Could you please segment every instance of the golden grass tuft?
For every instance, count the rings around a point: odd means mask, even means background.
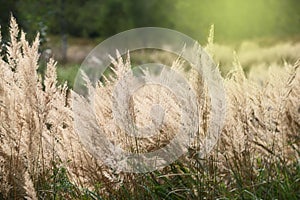
[[[118,195],[118,189],[129,184],[129,192],[134,191],[135,175],[114,172],[87,152],[74,130],[73,123],[73,117],[70,94],[80,97],[73,92],[69,92],[66,85],[57,85],[56,63],[52,58],[47,64],[47,68],[44,81],[37,72],[39,56],[39,36],[30,44],[26,41],[24,32],[19,30],[15,19],[11,17],[10,28],[10,41],[6,46],[7,50],[0,61],[0,197],[16,199],[24,198],[37,199],[52,196],[58,192],[53,185],[49,186],[49,193],[43,189],[43,184],[51,179],[51,174],[58,166],[67,169],[67,176],[72,184],[91,189],[95,189],[98,194],[109,198],[111,194]],[[235,54],[234,68],[223,81],[227,95],[226,99],[227,103],[226,118],[221,137],[217,145],[208,157],[214,157],[218,162],[214,173],[219,174],[218,181],[225,182],[227,187],[232,187],[234,163],[241,162],[239,170],[244,177],[257,174],[255,160],[260,159],[285,163],[293,162],[299,158],[300,138],[300,60],[293,64],[286,63],[284,67],[275,64],[269,68],[268,78],[258,83],[247,77],[244,72],[237,56]],[[106,78],[105,85],[101,82],[93,89],[95,93],[96,122],[102,129],[105,137],[109,138],[112,143],[117,144],[129,151],[147,152],[163,147],[172,139],[178,127],[179,111],[180,107],[171,92],[158,86],[147,86],[134,94],[129,112],[135,123],[141,126],[158,122],[149,120],[149,112],[153,104],[159,104],[165,106],[167,111],[166,118],[154,137],[138,140],[133,137],[129,137],[126,132],[113,122],[112,109],[113,102],[112,93],[114,86],[131,67],[129,54],[125,62],[119,54],[118,59],[112,61],[114,75]],[[191,171],[197,168],[199,173],[203,173],[192,160],[197,159],[196,154],[209,125],[210,102],[205,84],[191,69],[186,77],[196,92],[200,114],[199,119],[199,136],[191,148],[190,154],[182,158],[184,166],[189,166]],[[212,28],[207,49],[213,53],[213,28]],[[182,63],[178,60],[173,63],[172,69],[177,70],[182,70]],[[197,196],[200,191],[194,192]],[[63,198],[72,198],[67,195]],[[194,174],[192,179],[198,175]]]

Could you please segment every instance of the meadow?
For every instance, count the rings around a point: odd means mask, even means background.
[[[217,145],[203,159],[198,156],[201,141],[212,124],[209,124],[211,104],[205,88],[207,87],[201,78],[195,78],[192,70],[187,73],[187,79],[196,91],[198,104],[200,112],[197,139],[186,154],[164,169],[139,174],[114,171],[95,158],[82,143],[74,127],[73,105],[71,96],[76,94],[63,82],[69,74],[57,67],[54,59],[48,60],[43,77],[39,72],[39,36],[30,45],[26,38],[25,33],[19,30],[16,20],[12,18],[10,25],[10,39],[3,50],[0,64],[0,199],[296,199],[300,199],[300,46],[298,42],[285,42],[280,44],[261,46],[254,42],[248,41],[239,46],[234,53],[233,47],[213,43],[213,28],[210,32],[205,49],[210,53],[222,72],[227,104],[225,121]],[[105,136],[129,151],[138,151],[147,152],[162,147],[168,143],[178,127],[178,104],[169,92],[150,87],[143,90],[134,97],[132,114],[140,125],[145,123],[150,104],[158,102],[170,107],[170,114],[157,135],[149,140],[137,140],[112,123],[111,92],[115,84],[125,72],[131,68],[130,58],[126,56],[114,60],[112,67],[114,74],[106,79],[105,83],[96,85],[96,115],[98,125],[103,128]],[[165,57],[158,53],[151,58],[159,61]],[[171,63],[174,69],[181,68],[180,61]],[[141,59],[138,53],[132,57],[138,63]],[[58,71],[60,76],[58,81]],[[69,79],[73,79],[71,74]]]

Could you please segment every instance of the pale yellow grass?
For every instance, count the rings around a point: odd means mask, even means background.
[[[90,187],[100,181],[111,185],[101,190],[105,194],[112,188],[115,181],[121,183],[118,178],[123,177],[119,174],[115,174],[86,151],[73,128],[73,117],[71,99],[68,94],[66,85],[58,86],[54,60],[49,60],[44,82],[37,72],[39,55],[38,50],[39,41],[38,36],[31,46],[27,43],[23,31],[19,37],[19,31],[16,21],[12,18],[10,28],[10,42],[7,46],[6,59],[2,58],[0,63],[0,191],[7,199],[16,193],[21,197],[37,198],[37,192],[33,186],[45,171],[52,168],[52,161],[59,162],[69,170],[69,176],[72,181],[85,187]],[[295,149],[299,149],[300,105],[300,63],[290,64],[280,67],[276,64],[269,67],[268,79],[264,77],[259,83],[255,82],[255,74],[251,74],[251,80],[245,76],[238,58],[232,54],[235,59],[233,63],[235,69],[223,80],[227,96],[227,106],[225,122],[219,142],[217,146],[212,153],[220,158],[220,170],[226,174],[230,173],[225,160],[234,158],[236,154],[242,155],[244,151],[249,151],[256,158],[266,155],[271,159],[283,159],[295,158]],[[110,138],[111,142],[133,152],[138,148],[143,152],[151,151],[162,147],[170,141],[178,128],[178,121],[180,113],[180,106],[170,91],[156,86],[148,86],[140,90],[133,96],[132,105],[128,111],[139,126],[156,122],[149,120],[149,112],[153,104],[159,104],[167,108],[166,119],[154,137],[137,141],[133,137],[129,137],[126,132],[114,123],[112,113],[112,92],[116,83],[131,66],[129,56],[124,62],[120,56],[113,61],[115,74],[114,78],[107,78],[105,86],[100,82],[95,89],[95,104],[97,119],[97,123],[103,132],[103,136]],[[197,77],[193,71],[188,71],[186,78],[196,91],[199,111],[199,138],[191,148],[193,152],[199,149],[209,125],[210,100],[207,95],[206,87],[201,78]],[[296,57],[291,49],[299,47],[286,45],[283,51],[280,47],[276,51]],[[239,55],[245,63],[250,63],[255,51]],[[213,54],[213,39],[210,35],[207,50]],[[180,70],[181,65],[177,60],[172,67],[176,70]],[[272,61],[271,54],[277,54],[273,52],[265,54]]]

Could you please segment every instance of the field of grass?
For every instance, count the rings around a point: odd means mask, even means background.
[[[269,38],[264,38],[252,40],[246,40],[240,43],[222,44],[214,43],[210,46],[213,50],[213,58],[215,62],[219,64],[220,71],[224,77],[234,68],[233,63],[235,52],[247,77],[255,82],[261,82],[262,80],[266,80],[267,73],[266,72],[270,66],[282,68],[285,63],[295,63],[299,59],[300,45],[300,37],[286,38]],[[74,83],[75,77],[81,64],[84,59],[93,48],[101,42],[101,40],[91,40],[76,38],[70,38],[69,40],[67,56],[68,62],[64,64],[58,63],[57,70],[59,83],[64,83],[64,81],[68,81],[68,86],[72,88]],[[150,62],[160,62],[171,66],[173,60],[175,57],[163,51],[138,51],[131,53],[131,62],[138,65]],[[60,42],[58,37],[50,36],[51,45],[49,45],[53,50],[54,59],[60,60]]]
[[[31,45],[27,42],[23,33],[19,34],[17,22],[13,18],[10,25],[10,40],[0,62],[0,199],[296,199],[300,199],[300,49],[299,43],[285,43],[269,47],[261,47],[253,43],[245,43],[238,48],[235,54],[229,46],[213,44],[211,33],[206,49],[219,64],[224,76],[222,80],[226,93],[226,118],[217,144],[211,152],[203,158],[198,155],[201,141],[212,124],[208,123],[210,110],[210,99],[205,91],[206,85],[201,79],[195,78],[192,70],[187,72],[187,79],[196,91],[198,104],[200,112],[197,139],[191,146],[187,155],[183,155],[175,162],[161,170],[139,174],[114,171],[87,151],[87,146],[83,145],[74,127],[73,105],[71,96],[76,94],[72,93],[66,84],[58,84],[63,79],[72,80],[77,70],[69,67],[57,68],[54,60],[50,59],[45,70],[43,79],[37,71],[39,67],[38,38]],[[157,135],[149,140],[140,140],[126,135],[125,131],[112,122],[111,91],[117,81],[131,67],[130,60],[119,58],[112,67],[115,72],[114,76],[106,80],[105,84],[98,84],[95,89],[97,95],[95,103],[97,122],[102,129],[105,136],[129,151],[136,152],[138,147],[141,151],[147,152],[160,148],[169,142],[178,126],[178,103],[167,91],[150,88],[134,97],[132,113],[138,123],[144,124],[151,104],[159,102],[170,107],[170,114]],[[173,63],[174,70],[180,68],[179,63]],[[161,60],[159,53],[152,59]],[[82,108],[83,113],[88,112],[87,108]],[[146,102],[144,95],[148,95]],[[87,119],[86,123],[93,123]],[[93,145],[97,146],[97,139]],[[135,57],[137,64],[139,59]]]

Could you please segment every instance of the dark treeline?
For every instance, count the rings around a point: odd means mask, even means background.
[[[0,24],[5,37],[9,19],[11,12],[17,18],[18,22],[27,33],[29,38],[36,34],[37,30],[41,33],[42,39],[46,34],[53,35],[66,35],[78,37],[104,39],[122,31],[137,27],[150,26],[156,26],[170,28],[180,31],[202,42],[206,40],[208,31],[211,24],[215,25],[216,41],[234,41],[253,38],[264,37],[276,37],[278,38],[295,36],[300,34],[300,0],[253,0],[249,1],[235,0],[145,0],[30,0],[0,0]]]
[[[34,35],[38,30],[42,35],[49,34],[66,34],[77,37],[96,38],[105,38],[117,33],[134,27],[151,26],[161,26],[171,28],[173,27],[170,17],[170,13],[174,10],[175,0],[170,4],[168,0],[132,0],[128,1],[124,0],[87,0],[85,1],[79,0],[1,0],[0,15],[0,22],[5,36],[11,12],[15,16],[21,25],[30,36]]]

